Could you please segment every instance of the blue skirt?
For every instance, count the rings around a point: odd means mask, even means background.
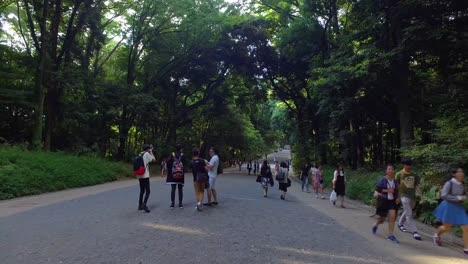
[[[465,210],[461,203],[450,202],[445,200],[435,209],[434,214],[437,220],[441,222],[458,226],[463,225],[468,225],[468,215]]]

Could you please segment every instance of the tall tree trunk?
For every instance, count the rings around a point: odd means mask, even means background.
[[[409,74],[409,65],[407,56],[400,54],[397,59],[394,66],[395,79],[398,90],[398,103],[397,101],[400,123],[400,141],[401,147],[408,147],[412,145],[414,137],[413,132],[413,125],[410,108],[410,100],[411,94],[409,90],[408,80]]]
[[[376,139],[377,146],[377,151],[376,149],[377,158],[376,156],[379,165],[383,165],[384,161],[383,154],[383,125],[382,121],[379,121],[378,124],[377,141]]]
[[[43,122],[45,95],[44,78],[47,66],[46,62],[49,61],[47,57],[47,40],[46,38],[47,34],[46,30],[47,26],[47,20],[49,12],[49,1],[45,0],[42,7],[42,16],[39,22],[40,32],[41,32],[39,46],[40,44],[40,49],[38,57],[39,62],[37,66],[35,77],[35,93],[36,101],[35,105],[34,122],[32,138],[32,148],[39,148],[42,144]],[[32,17],[28,11],[28,16],[29,24],[32,25],[33,24]],[[34,40],[36,40],[34,31],[30,30]],[[27,10],[29,8],[29,2],[25,2]]]
[[[296,146],[297,150],[297,154],[296,157],[298,157],[300,162],[310,162],[310,146],[308,138],[308,132],[310,131],[309,126],[309,124],[307,116],[307,111],[302,107],[301,107],[297,104],[296,103],[297,109],[297,114],[296,112],[297,121],[297,125],[298,145]]]
[[[126,149],[129,131],[130,129],[130,122],[128,117],[129,115],[128,107],[124,106],[122,112],[121,121],[120,119],[119,128],[119,144],[117,154],[117,159],[120,160],[125,160],[126,158]]]

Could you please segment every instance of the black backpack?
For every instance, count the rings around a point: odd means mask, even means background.
[[[143,155],[141,154],[134,159],[133,166],[134,175],[136,176],[140,176],[144,174],[146,170],[145,166],[144,165]]]

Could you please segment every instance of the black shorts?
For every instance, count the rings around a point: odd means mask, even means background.
[[[397,210],[398,208],[395,200],[388,200],[383,198],[379,198],[377,201],[377,209],[376,214],[382,217],[387,217],[390,210]]]

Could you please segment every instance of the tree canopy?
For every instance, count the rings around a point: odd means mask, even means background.
[[[468,89],[468,5],[467,1],[389,0],[255,0],[234,1],[212,0],[145,0],[141,1],[63,0],[17,0],[0,3],[0,54],[3,62],[0,66],[0,138],[5,142],[53,151],[58,150],[97,155],[117,160],[130,160],[144,143],[153,143],[161,156],[170,154],[177,143],[189,148],[199,147],[204,153],[209,146],[217,146],[226,159],[254,159],[283,144],[293,144],[296,165],[313,161],[330,164],[341,161],[352,167],[375,166],[397,161],[403,156],[410,155],[429,165],[457,163],[467,166],[466,142]]]

